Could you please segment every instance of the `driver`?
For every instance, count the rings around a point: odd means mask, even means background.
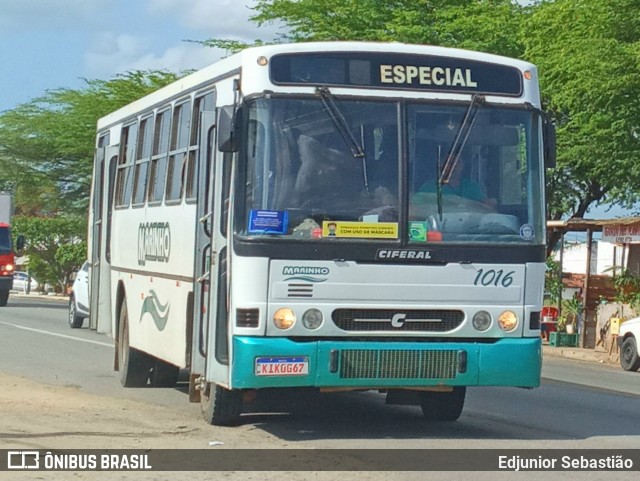
[[[441,188],[443,196],[456,196],[481,203],[492,208],[496,208],[496,200],[488,198],[484,188],[479,184],[463,174],[464,168],[463,158],[459,157],[453,166],[448,182],[442,184]],[[419,193],[436,193],[436,188],[437,180],[431,180],[424,183],[418,190]]]
[[[459,159],[454,165],[447,183],[443,183],[441,187],[443,195],[454,195],[482,203],[486,202],[487,196],[483,188],[477,183],[467,177],[462,175],[464,170],[462,160]],[[425,183],[419,188],[418,192],[431,193],[436,192],[436,186],[437,180],[432,180]]]

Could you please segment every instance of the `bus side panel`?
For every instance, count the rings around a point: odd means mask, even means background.
[[[195,205],[180,204],[171,206],[122,209],[114,211],[112,259],[113,270],[117,272],[117,278],[112,285],[113,312],[118,316],[117,293],[118,280],[123,286],[127,304],[129,324],[129,341],[131,346],[177,366],[185,367],[187,313],[190,309],[189,295],[193,288],[193,238],[195,230]]]
[[[185,315],[188,303],[189,286],[182,287],[180,282],[171,279],[155,278],[149,283],[150,278],[146,276],[129,276],[125,274],[123,278],[127,295],[127,302],[129,326],[130,345],[138,349],[177,366],[185,367],[186,335],[186,320]]]

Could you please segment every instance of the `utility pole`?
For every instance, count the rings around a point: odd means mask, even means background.
[[[587,326],[588,311],[587,307],[590,275],[591,268],[592,248],[593,231],[589,228],[587,231],[587,249],[586,268],[583,288],[582,297],[582,317],[581,328],[579,332],[579,347],[585,347],[585,342]]]

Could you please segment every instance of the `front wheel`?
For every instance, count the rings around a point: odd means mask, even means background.
[[[78,316],[76,308],[75,299],[74,295],[72,294],[69,301],[69,323],[70,327],[75,329],[77,328],[81,328],[83,324],[84,320],[82,317]]]
[[[640,356],[638,352],[637,345],[636,341],[634,337],[627,337],[623,342],[621,347],[620,358],[621,367],[627,371],[637,371],[640,367]]]
[[[201,410],[205,420],[210,424],[220,426],[235,426],[239,424],[240,416],[242,408],[242,392],[238,390],[229,390],[217,385],[213,383],[207,383],[205,388],[201,393]]]
[[[121,307],[118,332],[118,364],[120,376],[120,382],[123,387],[141,387],[146,385],[150,375],[151,363],[149,356],[129,345],[129,332],[127,306],[124,300]]]
[[[455,386],[452,391],[447,392],[425,391],[420,393],[420,403],[424,417],[429,421],[446,422],[452,422],[457,420],[460,416],[463,410],[466,393],[466,387],[462,386]]]

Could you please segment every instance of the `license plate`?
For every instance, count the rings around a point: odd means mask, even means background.
[[[288,376],[307,375],[309,372],[309,364],[308,357],[300,356],[294,357],[258,357],[255,361],[255,374],[258,376]]]

